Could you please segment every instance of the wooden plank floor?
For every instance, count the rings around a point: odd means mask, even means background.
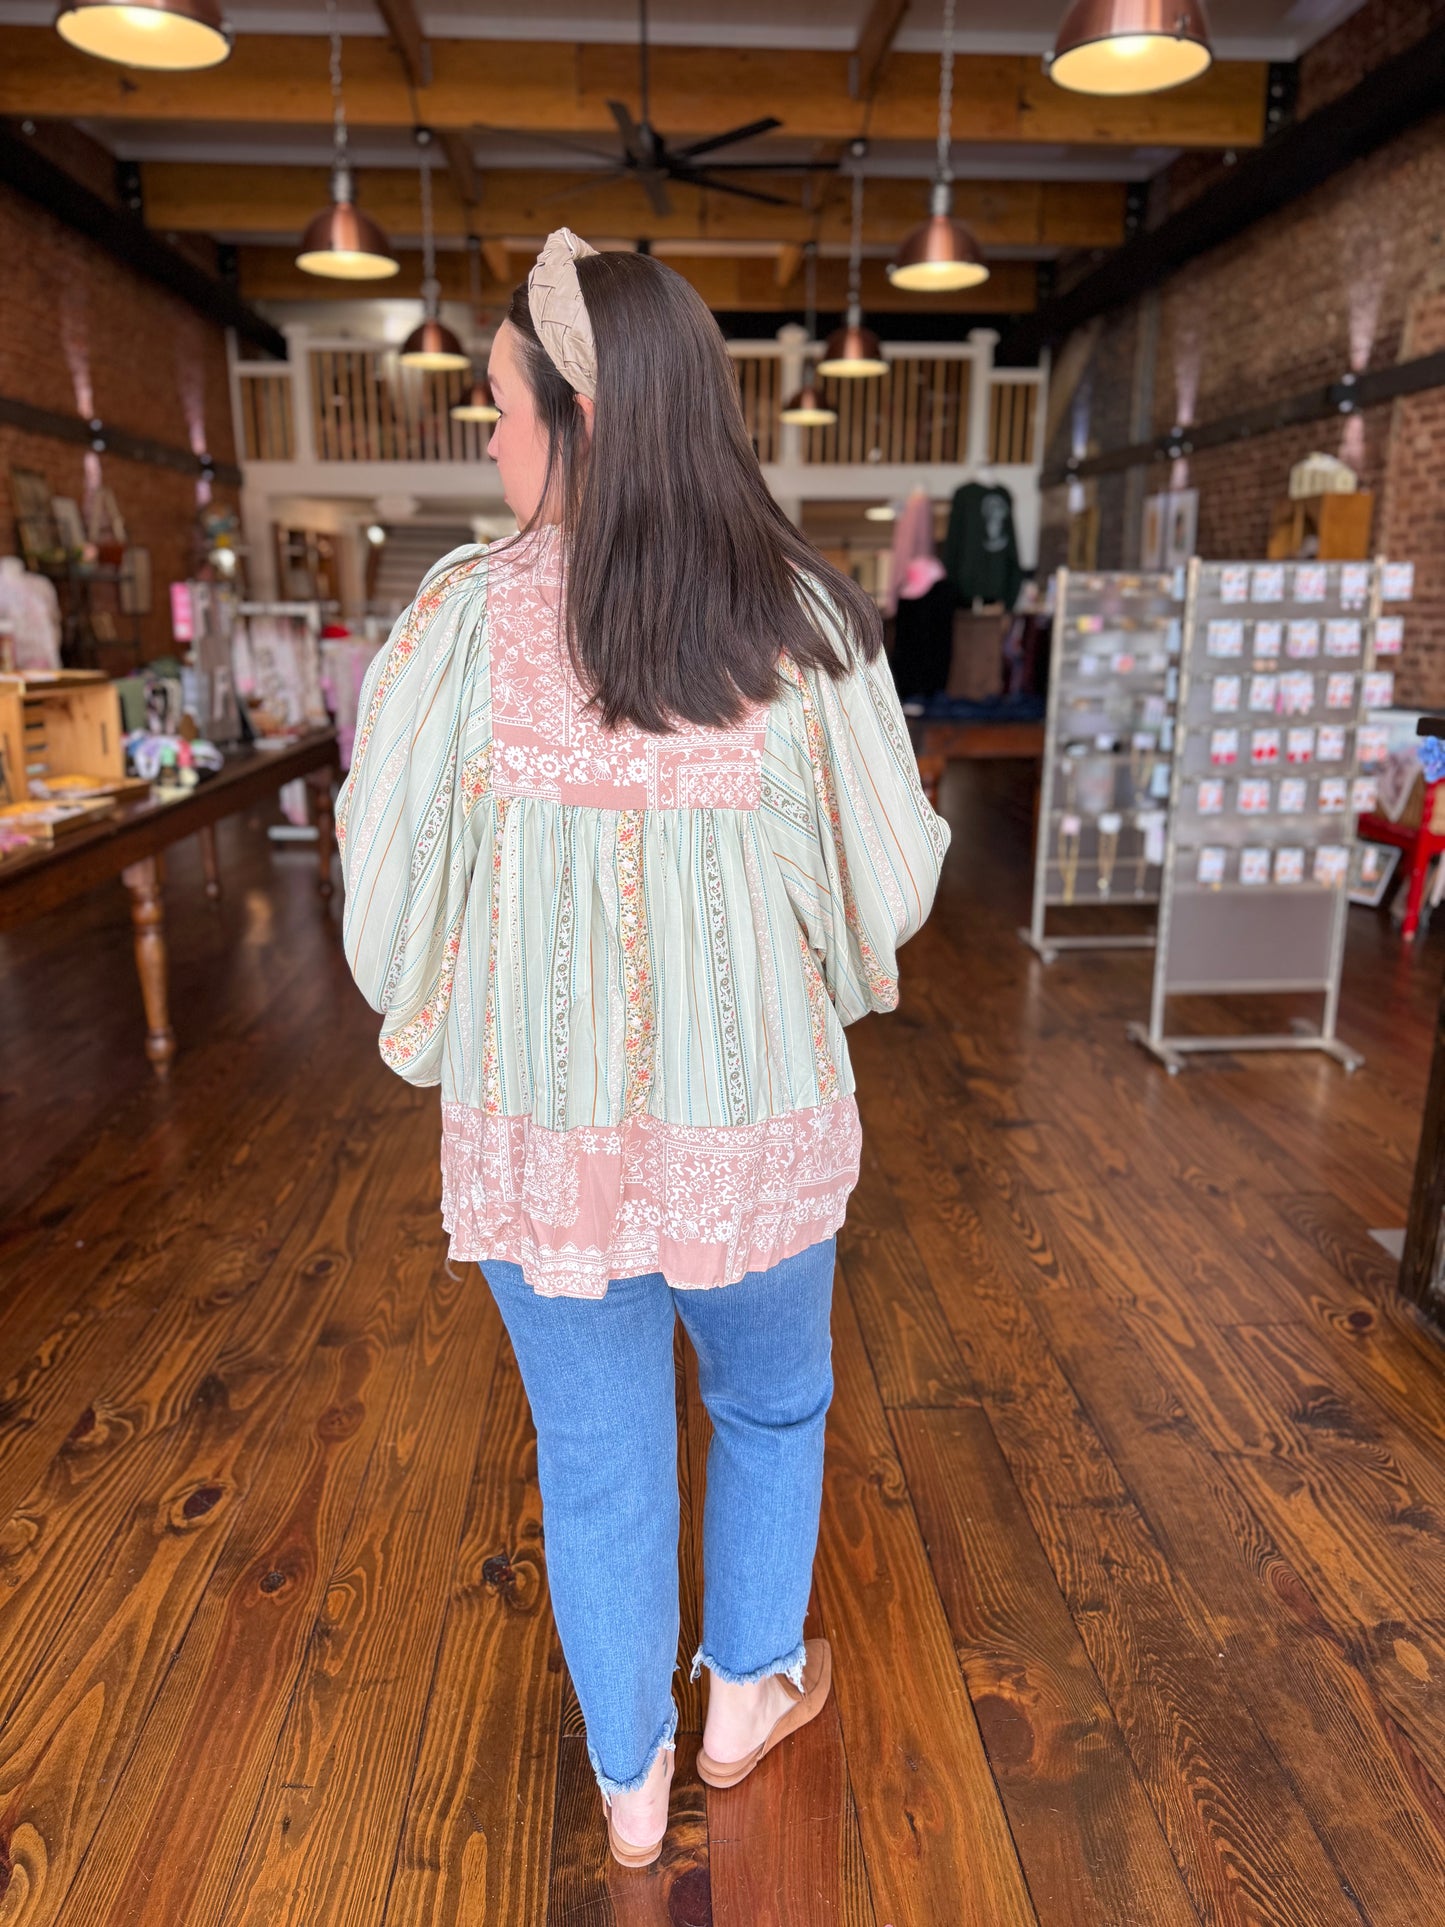
[[[693,1771],[704,1701],[686,1666],[697,1639],[705,1422],[689,1352],[678,1346],[683,1609],[674,1828],[655,1872],[615,1869],[549,1609],[533,1433],[507,1339],[476,1269],[448,1272],[439,1231],[436,1100],[386,1073],[304,855],[271,851],[256,819],[223,828],[224,902],[205,902],[195,850],[174,853],[169,888],[178,1064],[168,1089],[146,1067],[123,892],[102,891],[0,945],[0,1927],[945,1927],[1426,1927],[1445,1918],[1445,1348],[1393,1294],[1393,1266],[1368,1230],[1403,1222],[1444,944],[1406,952],[1371,914],[1353,911],[1341,1029],[1369,1060],[1353,1080],[1321,1057],[1212,1062],[1171,1080],[1123,1035],[1145,1008],[1149,960],[1124,953],[1039,965],[1014,936],[1027,898],[1027,770],[979,763],[951,769],[942,796],[956,834],[934,920],[906,951],[903,1010],[852,1031],[865,1123],[865,1170],[840,1247],[825,1508],[809,1625],[834,1641],[837,1689],[826,1715],[734,1792],[707,1793]]]

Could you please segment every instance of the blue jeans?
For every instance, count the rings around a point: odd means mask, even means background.
[[[677,1433],[673,1321],[680,1316],[698,1358],[700,1393],[712,1421],[704,1517],[703,1637],[689,1677],[706,1664],[718,1678],[744,1684],[778,1672],[801,1684],[805,1617],[821,1506],[825,1416],[833,1391],[830,1320],[835,1241],[831,1236],[777,1265],[716,1289],[672,1289],[660,1273],[613,1281],[602,1300],[538,1296],[514,1264],[487,1260],[482,1268],[509,1334],[535,1422],[548,1577],[555,1620],[586,1725],[589,1758],[600,1788],[609,1795],[642,1787],[661,1748],[672,1748],[679,1714],[671,1689],[679,1643]]]

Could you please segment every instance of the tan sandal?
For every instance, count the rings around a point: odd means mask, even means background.
[[[666,1836],[667,1824],[654,1842],[639,1846],[622,1839],[614,1829],[612,1814],[612,1802],[604,1791],[602,1797],[606,1821],[609,1847],[613,1857],[622,1867],[640,1869],[655,1863],[660,1856]],[[669,1797],[673,1769],[669,1768]]]
[[[820,1638],[806,1641],[802,1691],[784,1676],[784,1689],[796,1696],[794,1703],[780,1715],[762,1741],[754,1750],[737,1761],[717,1762],[700,1747],[697,1756],[697,1773],[708,1785],[719,1788],[733,1787],[742,1781],[777,1744],[815,1718],[825,1705],[831,1687],[831,1651],[828,1641]]]

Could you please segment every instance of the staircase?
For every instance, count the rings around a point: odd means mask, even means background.
[[[472,529],[466,525],[409,523],[388,526],[369,603],[369,612],[392,619],[411,602],[425,574],[436,561],[460,545],[473,543]]]

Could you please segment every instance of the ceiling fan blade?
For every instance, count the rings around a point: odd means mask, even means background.
[[[528,132],[516,129],[495,128],[479,123],[474,125],[474,131],[507,139],[514,139],[563,151],[605,162],[612,166],[617,166],[618,157],[615,151],[605,150],[560,134]]]
[[[625,178],[631,170],[620,166],[605,172],[599,171],[594,178],[583,182],[574,182],[570,186],[539,198],[534,204],[538,208],[549,206],[577,195],[592,191],[603,185],[608,185]]]
[[[772,131],[782,126],[783,122],[776,117],[767,117],[673,151],[673,158],[687,160]]]
[[[637,177],[646,193],[653,212],[661,218],[670,217],[673,211],[672,201],[667,191],[667,175],[663,170],[655,168],[637,169]]]
[[[715,191],[773,206],[797,208],[798,204],[784,197],[736,185],[702,172],[674,172],[672,178],[681,182],[711,191]]]
[[[719,161],[708,163],[708,171],[729,173],[752,172],[776,174],[790,173],[836,172],[842,163],[835,161],[790,162],[786,161]]]
[[[606,103],[612,115],[622,138],[627,155],[633,162],[641,164],[650,159],[642,134],[626,104],[616,100],[610,100]]]

